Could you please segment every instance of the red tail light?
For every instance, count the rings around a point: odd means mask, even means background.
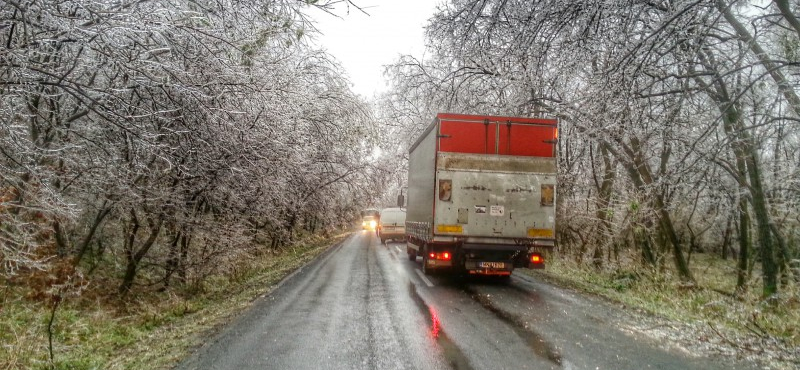
[[[539,264],[543,263],[544,260],[542,256],[538,254],[532,254],[530,258],[530,262],[533,264]]]
[[[445,252],[441,253],[430,253],[429,256],[431,259],[440,260],[451,260],[452,255],[448,252]]]

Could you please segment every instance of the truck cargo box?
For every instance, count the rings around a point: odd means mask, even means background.
[[[557,138],[557,121],[552,119],[506,117],[451,114],[438,114],[436,118],[411,148],[409,154],[409,183],[406,228],[410,254],[445,248],[456,258],[465,258],[478,254],[471,251],[496,251],[529,252],[532,247],[551,247],[554,243],[556,191],[556,169],[555,146]]]

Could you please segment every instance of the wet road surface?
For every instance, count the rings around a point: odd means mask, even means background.
[[[727,369],[756,369],[754,365],[727,358],[698,358],[630,329],[624,313],[612,306],[539,281],[526,275],[515,273],[510,282],[487,279],[461,279],[421,275],[420,263],[407,260],[404,243],[381,244],[373,233],[364,231],[355,234],[291,276],[269,295],[255,302],[254,306],[178,366],[179,370],[200,369]]]

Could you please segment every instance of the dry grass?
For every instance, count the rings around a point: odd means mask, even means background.
[[[50,363],[46,330],[50,310],[44,304],[23,299],[21,290],[8,288],[0,303],[0,370],[23,369],[133,369],[168,369],[187,354],[190,349],[198,345],[217,328],[251,305],[254,300],[272,290],[283,278],[327,249],[330,245],[343,239],[348,234],[341,234],[330,239],[310,238],[278,254],[265,255],[240,269],[234,277],[213,277],[206,282],[201,292],[184,296],[169,291],[143,293],[125,302],[105,300],[88,296],[69,299],[59,308],[55,323],[54,362]]]
[[[765,301],[760,298],[761,282],[756,271],[745,293],[734,295],[736,276],[734,261],[726,261],[710,255],[694,255],[691,267],[698,284],[692,288],[683,284],[669,271],[660,272],[648,271],[636,268],[598,271],[587,267],[581,267],[569,261],[554,259],[546,270],[532,274],[619,302],[629,308],[642,310],[651,315],[671,321],[664,326],[691,332],[666,334],[686,346],[704,347],[711,352],[737,355],[758,360],[775,368],[793,369],[800,366],[800,292],[799,286],[793,284],[782,288],[781,294],[773,300]]]

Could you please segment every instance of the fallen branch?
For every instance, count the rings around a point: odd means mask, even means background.
[[[739,348],[739,346],[735,343],[731,341],[726,337],[721,334],[714,326],[711,322],[707,322],[707,324],[711,329],[714,333],[715,333],[726,343],[734,347]]]

